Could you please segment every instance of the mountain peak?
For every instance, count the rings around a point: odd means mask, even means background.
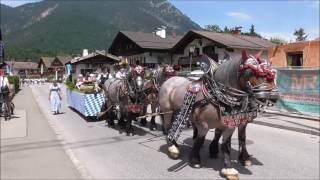
[[[191,29],[200,29],[200,26],[191,20],[167,0],[161,0],[133,1],[129,0],[113,1],[63,1],[46,0],[35,3],[31,3],[14,8],[8,8],[4,5],[1,5],[1,25],[3,29],[3,34],[7,47],[15,47],[32,49],[47,50],[54,49],[60,51],[76,52],[85,47],[91,49],[107,49],[118,31],[123,30],[148,32],[151,33],[156,28],[162,26],[166,26],[169,33],[173,31],[178,34],[184,33]]]

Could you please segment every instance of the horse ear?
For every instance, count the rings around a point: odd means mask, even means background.
[[[248,59],[248,55],[246,50],[242,50],[242,61],[244,62]]]
[[[263,50],[262,50],[258,52],[255,56],[255,57],[260,63],[261,56],[263,52]]]

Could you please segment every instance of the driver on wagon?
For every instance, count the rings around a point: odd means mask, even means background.
[[[123,62],[124,63],[120,63],[119,66],[119,70],[116,74],[115,77],[119,79],[124,79],[126,76],[126,67],[127,63]]]

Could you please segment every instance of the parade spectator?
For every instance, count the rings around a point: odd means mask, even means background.
[[[52,111],[54,115],[56,115],[60,113],[61,104],[62,96],[60,87],[55,79],[50,87],[49,96],[49,100],[51,103],[51,111]]]
[[[109,75],[110,75],[110,71],[109,68],[103,67],[102,66],[101,72],[98,76],[97,78],[97,82],[98,82],[100,88],[102,88],[102,87],[106,80],[110,78]]]
[[[82,74],[79,74],[77,79],[76,86],[79,90],[80,88],[80,86],[84,83],[84,79]]]
[[[10,88],[10,84],[6,74],[1,71],[0,72],[0,96],[1,94],[0,98],[4,98],[0,101],[2,102],[2,101],[8,105],[7,107],[9,108],[8,110],[12,113],[13,113],[13,109],[11,109],[11,101],[13,96],[12,92]],[[2,107],[2,105],[0,102],[0,107]],[[0,108],[1,111],[3,109],[1,108]]]

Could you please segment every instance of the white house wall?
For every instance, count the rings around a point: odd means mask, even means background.
[[[148,52],[144,53],[138,54],[137,55],[127,56],[127,58],[130,64],[130,59],[132,64],[135,64],[135,61],[138,60],[139,60],[142,64],[145,58],[145,63],[155,64],[162,63],[160,62],[159,61],[159,56],[163,63],[171,63],[171,57],[169,53],[162,53],[152,52],[150,56],[150,53]]]
[[[177,54],[173,55],[173,64],[177,64],[180,57],[188,57],[189,55],[190,47],[194,45],[195,47],[200,49],[200,55],[203,55],[203,48],[209,45],[214,45],[214,42],[208,40],[204,38],[201,38],[202,46],[200,46],[199,41],[199,39],[195,39],[186,46],[183,54]],[[241,58],[242,50],[243,49],[234,49],[233,53],[225,50],[227,49],[223,48],[218,48],[216,49],[218,56],[218,58],[219,60],[224,58],[225,54],[224,51],[228,52],[232,59],[236,59]],[[248,49],[247,51],[249,55],[255,55],[261,50],[252,50]],[[267,59],[268,57],[268,53],[265,49],[261,57]]]

